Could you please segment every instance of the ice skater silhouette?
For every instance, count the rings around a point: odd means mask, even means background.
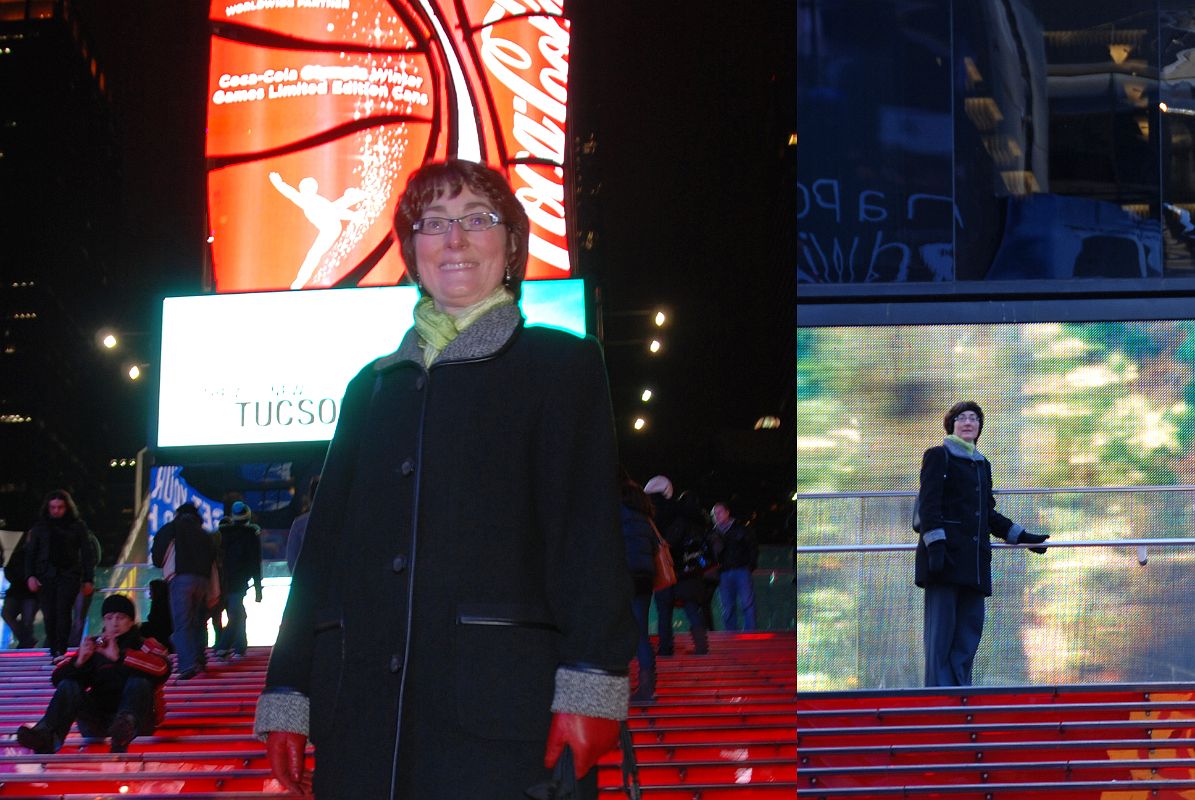
[[[269,180],[279,192],[302,210],[305,216],[318,230],[317,236],[310,248],[290,288],[301,289],[306,285],[325,254],[331,249],[343,231],[343,222],[359,219],[365,213],[361,210],[351,211],[353,206],[368,196],[363,190],[353,187],[347,188],[338,200],[332,201],[319,194],[317,181],[311,177],[303,178],[296,189],[285,182],[278,172],[270,172]]]

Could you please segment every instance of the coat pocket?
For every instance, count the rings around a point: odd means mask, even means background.
[[[488,739],[544,741],[547,735],[554,687],[558,631],[544,607],[517,604],[458,605],[454,637],[454,675],[457,721],[467,732]]]
[[[344,665],[344,638],[343,623],[338,609],[316,612],[313,628],[312,665],[310,687],[310,725],[312,741],[318,744],[322,737],[334,735],[334,727]]]

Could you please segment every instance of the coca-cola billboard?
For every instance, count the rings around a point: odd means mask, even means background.
[[[532,220],[528,279],[565,278],[571,275],[566,197],[566,127],[569,25],[557,0],[245,0],[212,4],[207,136],[209,252],[217,292],[390,285],[399,281],[405,270],[389,229],[392,212],[410,173],[426,161],[453,156],[487,163],[506,174]]]

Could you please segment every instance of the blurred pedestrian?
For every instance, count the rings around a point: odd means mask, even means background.
[[[728,631],[750,631],[756,629],[755,598],[752,575],[758,564],[758,546],[753,531],[742,525],[732,516],[726,503],[718,502],[710,509],[713,523],[714,550],[719,563],[719,595],[721,600],[724,629]],[[743,615],[741,628],[736,613],[736,608]]]
[[[84,629],[87,624],[89,612],[94,594],[80,591],[77,595],[72,611],[72,625],[67,647],[76,648],[80,645]],[[102,557],[102,546],[94,532],[88,531],[89,545],[92,550],[93,563],[98,567]]]
[[[247,649],[246,614],[244,597],[249,581],[253,583],[256,603],[262,602],[262,562],[260,536],[260,527],[252,523],[252,513],[244,501],[235,501],[232,506],[229,524],[220,527],[219,556],[223,604],[227,612],[228,621],[216,643],[216,655],[226,658],[232,655],[243,656]]]
[[[4,597],[2,613],[3,619],[11,631],[17,648],[25,649],[36,647],[37,641],[34,632],[34,622],[38,608],[37,595],[28,588],[27,581],[27,572],[26,553],[29,534],[25,532],[18,541],[4,569],[9,585]]]
[[[293,575],[306,533],[307,524],[310,514],[310,509],[315,497],[319,482],[321,476],[317,475],[311,478],[303,504],[303,511],[295,517],[289,530],[286,547],[286,560],[289,572]]]
[[[153,542],[152,559],[155,566],[161,567],[169,588],[173,628],[172,640],[178,657],[179,680],[188,680],[200,673],[206,665],[207,621],[209,614],[209,594],[216,551],[214,540],[203,528],[198,510],[192,503],[185,502],[176,509],[174,518],[159,530]]]
[[[704,574],[710,565],[707,554],[707,522],[696,494],[687,490],[677,499],[675,516],[671,525],[662,533],[671,550],[678,580],[676,584],[656,593],[659,633],[658,656],[673,656],[674,642],[672,622],[674,607],[680,606],[687,617],[694,646],[694,655],[708,654],[708,627],[701,607],[709,602],[710,590]]]
[[[153,638],[173,652],[173,646],[171,642],[173,627],[170,609],[169,594],[169,584],[163,579],[152,579],[149,584],[150,605],[146,620],[140,626],[143,635],[149,638]]]
[[[627,561],[634,587],[632,608],[639,634],[637,649],[638,673],[638,685],[631,697],[632,703],[649,703],[654,697],[656,678],[655,654],[649,637],[648,620],[655,574],[655,553],[660,544],[651,517],[653,510],[651,501],[639,486],[628,477],[624,477],[621,486],[621,524]]]
[[[72,611],[76,597],[81,592],[90,595],[94,589],[95,553],[90,543],[90,532],[80,518],[76,503],[66,490],[54,490],[45,497],[38,520],[29,532],[26,555],[27,585],[30,591],[37,593],[45,624],[47,645],[54,660],[66,653],[72,623]]]

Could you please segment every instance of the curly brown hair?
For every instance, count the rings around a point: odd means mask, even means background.
[[[415,255],[415,235],[412,226],[422,215],[425,209],[443,195],[449,198],[457,197],[466,187],[492,202],[508,231],[507,266],[509,278],[505,285],[518,299],[521,295],[521,284],[525,277],[528,254],[530,222],[526,212],[503,175],[490,167],[466,160],[452,159],[426,164],[412,174],[394,212],[393,231],[399,242],[403,260],[412,279],[418,282],[419,273]]]
[[[946,414],[944,418],[944,428],[948,434],[954,434],[954,429],[955,421],[958,416],[966,411],[972,411],[979,417],[979,432],[976,437],[976,441],[983,430],[984,419],[984,415],[980,406],[976,403],[972,401],[963,401],[953,405]]]

